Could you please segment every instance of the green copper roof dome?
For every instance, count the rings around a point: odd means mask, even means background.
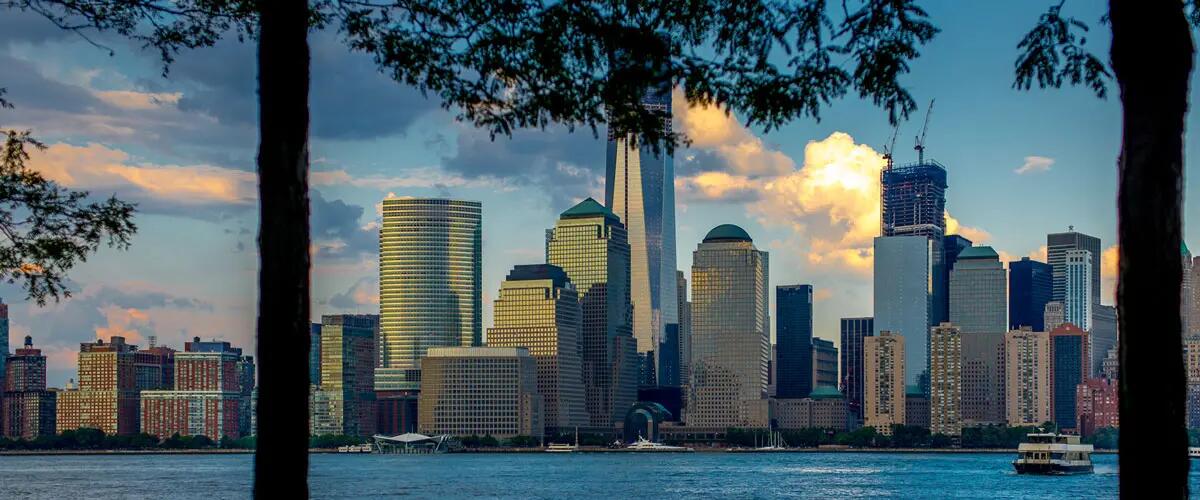
[[[617,217],[611,210],[597,202],[594,198],[589,197],[566,211],[562,212],[561,217],[566,218],[578,218],[600,216],[615,218]]]
[[[709,231],[703,240],[704,243],[711,242],[740,241],[751,242],[753,241],[746,231],[737,225],[729,224],[722,224]]]
[[[972,246],[964,249],[958,254],[957,258],[958,260],[971,259],[998,259],[999,257],[997,252],[991,246]]]

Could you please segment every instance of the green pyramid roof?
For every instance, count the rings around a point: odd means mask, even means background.
[[[998,259],[999,257],[997,252],[991,246],[972,246],[964,249],[958,254],[957,258],[958,260],[971,259]]]
[[[609,209],[590,197],[561,213],[561,218],[582,218],[600,216],[616,219],[616,215]]]
[[[1181,254],[1186,255],[1191,255],[1189,250],[1185,242],[1181,239]]]
[[[740,227],[732,224],[722,224],[709,231],[702,242],[737,241],[742,241],[751,242],[752,240],[746,231]]]
[[[837,399],[844,398],[843,394],[834,387],[830,386],[818,386],[810,393],[809,398],[814,399]]]

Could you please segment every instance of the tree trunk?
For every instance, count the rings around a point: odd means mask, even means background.
[[[257,498],[307,498],[308,440],[308,411],[310,291],[308,168],[308,135],[309,51],[307,43],[307,2],[297,0],[266,0],[259,2],[260,22],[258,61],[260,142],[258,157],[260,208],[259,248],[260,252],[259,303],[257,347],[259,361],[258,428],[254,490]]]
[[[1120,336],[1120,488],[1122,497],[1130,498],[1152,494],[1167,498],[1187,498],[1189,467],[1185,421],[1185,375],[1181,337],[1180,292],[1182,276],[1181,253],[1181,224],[1184,116],[1186,112],[1193,48],[1189,27],[1179,0],[1111,0],[1112,64],[1119,85],[1123,109],[1123,133],[1119,166],[1118,218],[1120,247],[1118,293]]]

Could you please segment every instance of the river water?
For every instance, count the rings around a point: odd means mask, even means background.
[[[351,455],[321,454],[311,456],[310,490],[314,498],[401,496],[413,498],[630,498],[635,497],[678,498],[707,497],[736,498],[946,497],[975,498],[1116,498],[1118,493],[1117,456],[1094,454],[1095,474],[1072,476],[1023,476],[1013,473],[1010,454],[878,453],[829,452],[740,454],[726,453],[660,454],[597,453],[554,454]],[[252,457],[248,455],[86,455],[82,456],[0,456],[0,498],[192,498],[196,499],[245,498],[250,494]],[[1200,466],[1193,465],[1191,480],[1194,492],[1200,485]]]

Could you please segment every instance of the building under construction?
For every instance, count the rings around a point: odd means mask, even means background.
[[[939,239],[945,235],[945,191],[947,187],[947,175],[945,167],[933,160],[886,168],[881,173],[881,228],[882,236],[922,235]]]

